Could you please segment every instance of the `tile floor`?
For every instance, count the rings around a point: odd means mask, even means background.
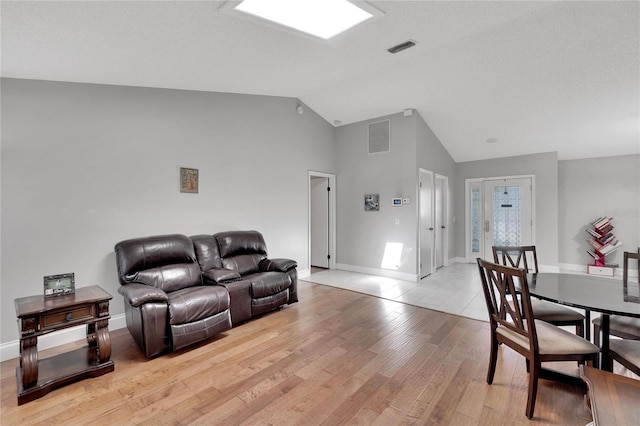
[[[489,320],[476,264],[455,263],[449,266],[438,269],[435,273],[417,283],[390,278],[339,270],[324,270],[314,268],[310,276],[302,279],[311,282],[350,290],[404,303],[481,320]]]

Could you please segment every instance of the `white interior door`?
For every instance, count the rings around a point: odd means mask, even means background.
[[[515,178],[513,179],[487,180],[483,183],[484,205],[484,259],[493,259],[492,246],[510,246],[531,245],[533,233],[532,206],[532,178]]]
[[[440,175],[435,175],[435,203],[434,207],[435,217],[435,224],[434,228],[435,238],[434,246],[435,250],[435,267],[436,269],[444,266],[445,261],[446,223],[446,190],[447,178]]]
[[[322,177],[311,177],[310,182],[311,211],[310,226],[311,239],[310,244],[311,251],[310,255],[311,265],[316,267],[329,268],[329,255],[330,251],[329,242],[329,192],[327,189],[329,186],[328,178]]]
[[[420,236],[420,261],[419,274],[420,278],[424,278],[432,273],[434,268],[433,253],[435,233],[434,232],[434,176],[432,172],[420,169],[419,176],[419,192]]]

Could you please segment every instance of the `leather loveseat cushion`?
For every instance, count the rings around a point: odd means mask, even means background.
[[[180,290],[169,293],[168,298],[170,321],[171,325],[185,324],[197,321],[212,316],[229,309],[229,295],[225,288],[218,286],[200,286]]]
[[[281,292],[287,289],[291,286],[291,279],[289,275],[281,272],[262,272],[245,278],[251,282],[251,294],[253,299],[257,299],[273,295]]]
[[[187,236],[176,234],[164,235],[131,239],[119,242],[115,247],[118,272],[121,285],[128,284],[130,281],[127,276],[133,273],[166,265],[175,264],[184,264],[195,263],[196,259],[192,241]]]
[[[256,254],[244,254],[222,259],[223,268],[231,270],[236,271],[242,276],[253,273],[259,271],[259,264],[265,257],[264,255]]]
[[[267,255],[266,244],[262,235],[262,234],[257,231],[228,231],[215,234],[214,236],[218,243],[219,253],[222,259],[240,254],[252,253],[262,255],[263,259]]]
[[[190,237],[193,243],[193,244],[197,260],[203,272],[209,270],[222,268],[222,264],[218,248],[218,244],[213,235],[197,235]]]
[[[145,284],[149,286],[158,288],[168,293],[201,284],[201,272],[197,263],[183,264],[169,265],[150,269],[137,272],[126,277],[130,282],[135,283]]]

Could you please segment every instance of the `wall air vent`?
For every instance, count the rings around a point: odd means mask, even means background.
[[[412,47],[416,45],[416,41],[409,40],[405,42],[392,47],[386,50],[391,53],[394,54]]]
[[[390,119],[378,122],[370,123],[368,126],[368,150],[369,154],[381,153],[390,151]]]

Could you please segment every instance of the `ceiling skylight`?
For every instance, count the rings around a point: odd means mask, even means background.
[[[329,39],[373,17],[373,14],[346,0],[244,0],[233,9],[248,14],[325,39]]]

